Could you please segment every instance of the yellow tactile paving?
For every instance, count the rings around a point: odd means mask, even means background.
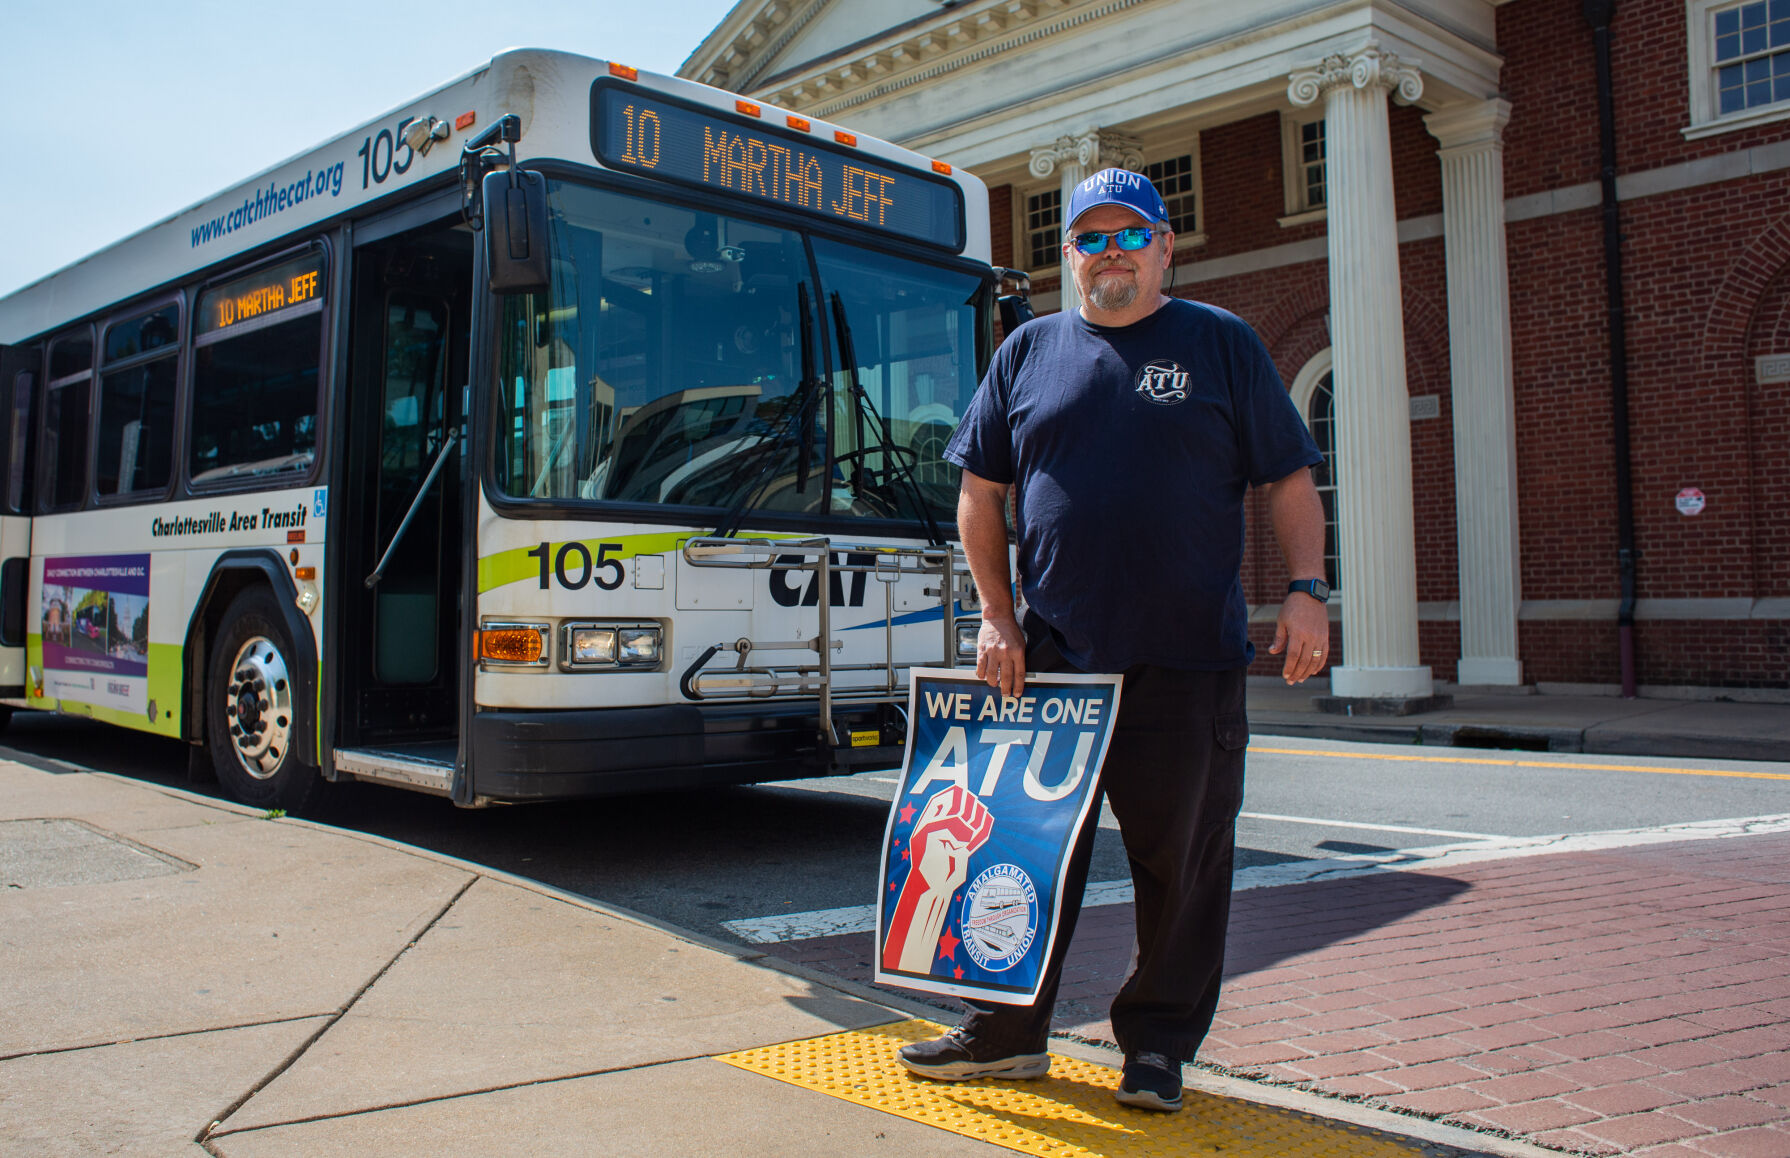
[[[1111,1097],[1118,1075],[1113,1069],[1054,1054],[1050,1076],[1036,1081],[945,1083],[916,1078],[899,1066],[894,1053],[901,1044],[937,1036],[944,1028],[922,1020],[909,1021],[722,1055],[719,1060],[759,1074],[1022,1153],[1047,1158],[1128,1158],[1164,1155],[1222,1155],[1237,1158],[1433,1158],[1455,1151],[1292,1111],[1233,1100],[1189,1090],[1180,1113],[1162,1114],[1121,1106]]]

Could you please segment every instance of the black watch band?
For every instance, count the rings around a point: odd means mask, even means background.
[[[1321,603],[1327,604],[1330,594],[1330,587],[1324,579],[1314,579],[1296,580],[1289,583],[1288,588],[1288,593],[1301,592],[1309,595]]]

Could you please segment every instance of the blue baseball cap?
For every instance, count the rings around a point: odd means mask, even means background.
[[[1072,227],[1077,219],[1088,210],[1103,205],[1118,205],[1133,210],[1152,226],[1166,224],[1169,215],[1162,198],[1148,178],[1141,174],[1118,168],[1107,168],[1096,173],[1077,184],[1071,192],[1065,224],[1066,229]]]

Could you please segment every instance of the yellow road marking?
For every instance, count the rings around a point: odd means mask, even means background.
[[[944,1028],[922,1020],[909,1021],[723,1055],[718,1060],[765,1076],[1020,1153],[1048,1158],[1130,1158],[1148,1155],[1218,1155],[1235,1158],[1439,1158],[1459,1151],[1290,1110],[1264,1106],[1189,1090],[1180,1113],[1164,1114],[1122,1106],[1111,1097],[1118,1075],[1113,1069],[1054,1054],[1050,1076],[1039,1080],[948,1083],[925,1080],[905,1072],[894,1055],[901,1044],[937,1036]]]
[[[1629,772],[1656,774],[1780,780],[1790,780],[1790,774],[1710,769],[1678,768],[1533,760],[1506,758],[1340,752],[1264,747],[1251,744],[1248,750],[1253,753],[1279,754],[1344,759],[1407,762],[1422,762],[1540,768]]]

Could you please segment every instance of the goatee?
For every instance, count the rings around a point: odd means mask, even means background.
[[[1121,279],[1095,279],[1087,294],[1087,300],[1097,309],[1108,312],[1122,311],[1133,303],[1139,293],[1136,280],[1128,281]]]

